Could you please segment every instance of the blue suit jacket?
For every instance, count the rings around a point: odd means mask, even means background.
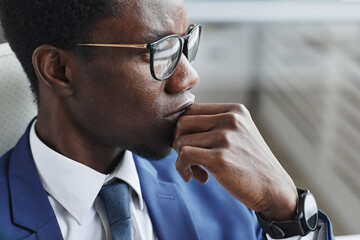
[[[173,153],[162,160],[156,161],[150,161],[134,155],[135,163],[137,167],[144,198],[156,233],[159,239],[187,239],[191,240],[200,239],[214,240],[223,239],[262,239],[262,232],[253,212],[236,200],[220,186],[214,178],[210,178],[208,184],[200,185],[194,180],[185,184],[176,171],[174,165],[177,153]],[[34,163],[30,149],[29,138],[30,124],[25,133],[14,148],[0,158],[0,240],[23,239],[33,239],[52,240],[63,239],[54,213],[42,184]],[[328,239],[332,239],[331,225],[324,217],[328,225]]]

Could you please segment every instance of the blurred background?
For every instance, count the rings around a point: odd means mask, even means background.
[[[187,7],[192,23],[203,23],[203,32],[198,57],[194,65],[200,76],[200,85],[194,89],[198,102],[239,102],[247,106],[265,139],[282,164],[293,178],[297,186],[310,189],[317,198],[320,209],[327,213],[332,221],[336,235],[353,234],[360,234],[360,2],[302,0],[260,1],[187,0]]]
[[[307,0],[257,1],[225,0],[185,0],[192,23],[203,23],[203,32],[198,57],[194,65],[200,76],[200,84],[194,91],[197,96],[197,102],[238,102],[247,106],[265,139],[282,164],[293,178],[297,186],[310,189],[316,196],[320,208],[330,216],[336,235],[353,234],[360,234],[360,3],[355,1]],[[4,41],[0,28],[0,43]]]

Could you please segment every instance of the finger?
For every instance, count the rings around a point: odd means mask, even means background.
[[[186,182],[190,181],[193,176],[193,172],[191,168],[192,166],[197,165],[203,165],[207,168],[210,166],[214,166],[215,160],[216,158],[213,150],[206,149],[189,146],[185,146],[180,149],[178,154],[178,158],[175,165],[177,170],[180,175],[184,180]]]
[[[185,116],[190,115],[212,115],[220,113],[224,113],[232,111],[235,112],[248,112],[248,111],[244,105],[237,103],[214,104],[203,103],[196,103],[187,108],[187,109],[183,115]]]
[[[229,113],[224,113],[212,115],[188,116],[181,117],[177,123],[174,134],[174,141],[177,141],[178,138],[184,135],[192,134],[197,133],[211,131],[218,129],[237,129],[241,127],[245,121],[243,117],[239,113],[227,112]]]
[[[226,131],[215,130],[217,131],[205,132],[197,133],[193,134],[183,135],[176,139],[173,144],[173,148],[178,152],[182,147],[186,146],[190,146],[209,149],[214,148],[225,147],[229,145],[229,133]]]
[[[194,178],[201,184],[206,184],[209,179],[209,175],[207,171],[201,166],[197,165],[192,165],[194,166],[191,166],[192,173]]]
[[[174,140],[175,140],[182,135],[190,134],[194,133],[211,131],[216,125],[218,120],[213,117],[215,116],[211,115],[202,115],[198,116],[182,116],[178,121],[175,130],[174,136]]]

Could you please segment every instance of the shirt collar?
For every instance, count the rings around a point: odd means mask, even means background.
[[[35,129],[35,120],[30,131],[30,145],[35,164],[39,173],[42,182],[46,191],[50,195],[58,202],[81,224],[93,205],[102,186],[116,178],[118,178],[129,184],[131,188],[138,196],[134,199],[138,204],[141,211],[144,207],[139,179],[133,158],[131,152],[125,151],[123,158],[113,172],[107,175],[96,171],[78,162],[64,156],[51,149],[40,140],[37,135]]]
[[[127,183],[137,195],[137,203],[140,210],[143,210],[144,206],[144,202],[142,196],[141,188],[140,183],[135,164],[132,153],[129,151],[125,151],[123,158],[112,173],[106,176],[105,182],[106,184],[113,180],[115,178],[121,179]]]

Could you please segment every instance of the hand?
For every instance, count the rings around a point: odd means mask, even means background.
[[[294,183],[290,177],[277,160],[263,139],[255,125],[248,111],[242,104],[195,104],[188,108],[178,122],[175,130],[173,148],[178,152],[178,158],[176,162],[176,168],[183,179],[187,182],[194,178],[201,183],[206,183],[208,179],[207,169],[227,191],[249,208],[262,213],[269,219],[281,221],[291,219],[295,216],[298,194]]]

